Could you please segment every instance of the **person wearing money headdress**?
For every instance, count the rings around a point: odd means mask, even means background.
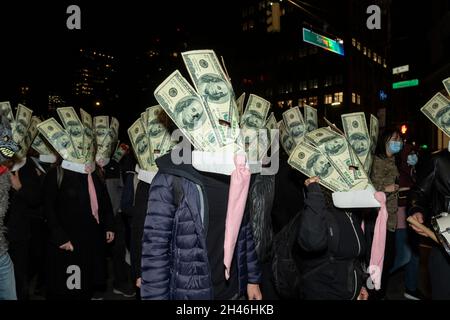
[[[42,188],[45,175],[45,171],[36,159],[27,155],[25,164],[11,174],[10,204],[5,222],[8,229],[9,253],[14,264],[17,296],[19,300],[28,300],[32,277],[37,274],[39,277],[38,281],[42,281],[42,274],[45,258],[44,228],[43,205],[43,193]],[[27,150],[23,149],[20,152],[21,155],[27,154]],[[27,147],[22,143],[23,148]],[[29,135],[29,131],[25,133]]]
[[[112,242],[114,238],[114,225],[112,205],[105,185],[95,171],[94,157],[88,152],[83,155],[81,149],[75,147],[69,134],[53,117],[38,125],[38,130],[63,158],[61,166],[51,169],[46,176],[44,184],[44,209],[50,234],[48,244],[47,278],[46,295],[48,299],[91,299],[95,291],[100,288],[106,286],[106,244]]]
[[[373,162],[371,172],[371,180],[375,189],[385,193],[387,197],[387,203],[388,217],[386,238],[385,257],[383,270],[381,290],[377,294],[377,298],[383,299],[385,295],[389,277],[389,271],[394,263],[395,255],[395,233],[397,221],[399,178],[399,172],[396,163],[396,157],[403,147],[403,143],[399,131],[395,128],[387,128],[379,138],[375,156]]]
[[[233,148],[225,150],[193,150],[187,139],[183,139],[184,144],[175,148],[169,153],[157,159],[158,172],[151,183],[142,244],[142,267],[141,298],[146,299],[193,300],[232,299],[240,299],[246,296],[250,299],[262,299],[259,287],[261,275],[248,214],[244,214],[250,180],[250,173],[245,163],[245,156],[241,154],[235,157]],[[190,133],[185,121],[173,112],[182,99],[169,105],[155,92],[155,97],[186,137]],[[201,109],[193,111],[187,122],[192,122],[192,128],[196,127],[199,121],[211,121],[204,112],[205,108],[195,94],[186,100],[194,100]],[[169,87],[169,95],[176,96],[175,90]]]
[[[19,147],[12,138],[12,133],[10,124],[6,116],[0,115],[0,197],[0,300],[16,300],[17,298],[13,264],[8,253],[8,242],[6,238],[6,228],[4,224],[5,216],[8,208],[9,196],[9,192],[11,185],[10,170],[14,163],[12,159],[14,155],[19,149]]]
[[[431,158],[424,162],[421,169],[418,173],[417,184],[411,189],[408,204],[409,209],[408,213],[410,221],[410,227],[419,234],[425,237],[431,236],[419,227],[411,222],[429,225],[433,217],[450,212],[450,142],[449,147],[432,154]],[[434,300],[450,300],[450,258],[444,247],[439,243],[432,246],[428,261],[428,274],[430,278],[431,288],[431,298]],[[427,105],[432,104],[431,108],[438,108],[439,104],[431,103],[436,96],[432,98],[428,104],[424,106],[421,110],[434,124],[448,136],[448,113],[450,109],[448,99],[439,93],[436,95],[441,95],[444,101],[444,105],[433,119],[427,113]],[[441,119],[442,116],[447,119]]]

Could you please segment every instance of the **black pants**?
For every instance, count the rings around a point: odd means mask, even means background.
[[[450,300],[450,258],[443,248],[439,247],[433,247],[430,253],[428,264],[430,278],[432,290],[432,300]]]
[[[10,242],[8,252],[12,261],[13,261],[16,287],[16,291],[18,300],[27,300],[29,295],[28,265],[29,263],[29,241],[25,240],[18,242]]]
[[[115,217],[115,239],[113,245],[112,251],[113,259],[113,269],[114,281],[113,286],[118,289],[123,287],[127,287],[131,285],[131,270],[129,265],[125,262],[126,252],[127,248],[129,248],[129,241],[126,240],[129,238],[129,228],[128,221],[125,215],[121,213],[117,213]]]

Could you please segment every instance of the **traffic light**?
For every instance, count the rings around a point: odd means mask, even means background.
[[[402,134],[404,135],[404,133],[405,135],[408,129],[406,124],[404,124],[400,127],[402,128],[400,129]]]
[[[271,3],[271,7],[270,9],[266,11],[267,15],[267,21],[266,19],[267,25],[267,32],[280,32],[280,19],[281,15],[280,4],[278,3]]]

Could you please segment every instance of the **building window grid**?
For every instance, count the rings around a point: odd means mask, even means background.
[[[326,94],[324,97],[324,104],[330,104],[334,101],[332,101],[333,99],[333,95],[331,94]]]

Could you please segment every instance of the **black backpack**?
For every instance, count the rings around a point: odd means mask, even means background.
[[[303,278],[304,279],[326,266],[334,260],[334,257],[330,254],[327,261],[317,267],[302,273],[302,262],[307,256],[298,243],[298,237],[302,210],[291,219],[289,223],[282,228],[279,233],[275,236],[273,244],[273,252],[272,269],[275,287],[281,299],[300,299],[302,295],[301,287]],[[337,248],[339,240],[339,229],[331,226],[336,226],[336,222],[332,214],[326,215],[326,220],[329,226],[329,252],[334,252]]]
[[[288,224],[284,226],[274,238],[273,245],[273,253],[272,268],[275,286],[281,299],[296,299],[300,298],[300,287],[301,281],[299,261],[299,246],[297,241],[301,212],[300,212],[292,218]]]

